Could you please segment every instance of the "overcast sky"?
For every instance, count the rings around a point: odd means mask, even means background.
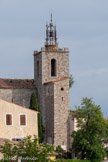
[[[57,28],[57,33],[59,45],[60,48],[64,47],[68,47],[70,51],[70,72],[74,77],[75,83],[70,92],[70,105],[71,109],[74,109],[74,105],[80,105],[82,97],[93,97],[94,102],[99,105],[100,104],[105,117],[108,117],[108,0],[0,0],[0,78],[33,78],[33,50],[40,50],[44,46],[45,40],[45,26],[48,21],[49,23],[51,11],[53,14],[53,21]]]

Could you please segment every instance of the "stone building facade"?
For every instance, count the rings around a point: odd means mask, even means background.
[[[12,102],[19,105],[26,107],[29,107],[30,105],[30,99],[31,95],[34,91],[35,94],[36,92],[34,84],[34,80],[32,79],[0,79],[0,99],[2,99],[7,101]]]
[[[38,123],[37,116],[38,112],[30,109],[28,108],[23,107],[0,99],[0,138],[3,138],[13,140],[17,140],[15,141],[21,140],[25,137],[31,135],[36,135],[38,138]]]
[[[59,51],[59,49],[56,51],[47,51],[44,47],[43,49],[42,47],[41,52],[34,52],[34,60],[35,66],[34,64],[35,70],[35,78],[34,82],[37,89],[38,97],[42,114],[44,126],[46,128],[45,131],[45,142],[52,143],[56,146],[61,145],[63,145],[63,147],[67,148],[67,128],[68,128],[67,124],[68,120],[69,102],[69,66],[68,49],[64,49],[63,51]],[[51,76],[51,62],[52,58],[56,60],[56,76]],[[38,69],[38,64],[36,63],[39,63],[39,67]],[[39,72],[39,77],[38,75]]]
[[[63,149],[67,150],[68,148],[68,127],[69,105],[69,49],[67,48],[62,49],[58,47],[57,39],[56,34],[56,26],[53,25],[52,21],[52,17],[51,15],[51,20],[49,26],[47,23],[46,28],[46,41],[45,45],[41,50],[40,52],[36,51],[34,51],[34,79],[32,80],[24,79],[22,80],[0,79],[0,98],[13,102],[19,105],[23,105],[24,106],[29,107],[30,98],[32,93],[35,92],[37,96],[39,103],[42,115],[42,119],[45,131],[44,140],[44,142],[55,145],[55,147],[59,145],[61,145]]]

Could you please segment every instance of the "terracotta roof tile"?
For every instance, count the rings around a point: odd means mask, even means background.
[[[34,80],[32,79],[2,79],[1,77],[0,82],[0,88],[9,89],[13,89],[11,88],[16,89],[34,89],[35,88],[34,85]]]
[[[61,78],[51,81],[44,83],[44,84],[57,82],[60,81],[65,80],[70,78],[68,77],[65,77]]]

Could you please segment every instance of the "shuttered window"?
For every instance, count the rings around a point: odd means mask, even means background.
[[[26,125],[26,115],[20,115],[20,125]]]
[[[12,125],[12,115],[10,114],[6,114],[6,125]]]

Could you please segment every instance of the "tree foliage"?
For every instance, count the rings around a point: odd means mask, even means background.
[[[90,160],[93,162],[101,162],[101,161],[106,155],[106,150],[104,146],[104,142],[107,140],[108,136],[108,123],[103,117],[100,106],[99,105],[95,105],[92,99],[84,98],[82,99],[81,108],[80,106],[76,107],[76,110],[74,114],[73,115],[77,120],[77,126],[78,130],[77,131],[73,131],[72,135],[73,141],[72,146],[72,150],[76,153],[81,155],[81,159],[85,159],[85,158]]]
[[[34,94],[36,93],[32,93],[30,101],[30,109],[34,110],[39,111],[39,106],[36,95]]]
[[[64,158],[63,155],[64,151],[59,144],[56,148],[57,158],[59,159],[63,159]]]
[[[43,132],[43,126],[42,121],[40,108],[38,102],[37,98],[35,94],[36,93],[32,93],[30,101],[30,109],[35,110],[39,112],[38,115],[38,130],[39,140],[40,144],[42,142],[44,137],[43,138],[43,134],[44,130]]]
[[[57,159],[56,162],[91,162],[87,160],[72,159]]]
[[[74,83],[74,79],[72,75],[70,75],[69,78],[69,88],[71,88],[72,87]]]
[[[7,140],[6,139],[5,144],[4,146],[0,146],[0,147],[2,150],[2,152],[4,160],[0,160],[1,161],[8,161],[6,162],[11,161],[11,157],[17,156],[16,155],[17,149],[15,145],[13,148],[12,142],[11,144],[9,140]]]
[[[54,148],[53,145],[43,144],[39,144],[38,140],[36,136],[35,135],[33,139],[31,136],[27,136],[24,140],[25,141],[20,141],[17,146],[12,146],[12,145],[8,140],[8,142],[6,141],[5,145],[0,147],[4,150],[2,151],[4,159],[5,160],[0,160],[3,161],[11,161],[10,159],[14,158],[16,159],[20,159],[20,158],[24,160],[29,162],[34,161],[47,162],[51,160],[48,159],[49,153],[50,153],[54,152]]]

